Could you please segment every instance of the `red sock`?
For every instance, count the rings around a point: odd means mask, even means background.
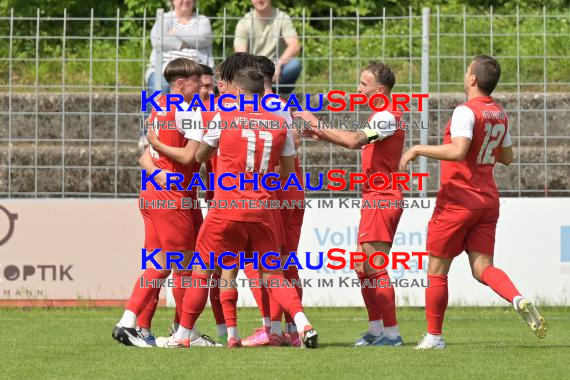
[[[382,320],[382,313],[380,308],[376,301],[376,289],[369,284],[365,284],[365,280],[370,278],[364,273],[357,273],[360,280],[361,286],[361,293],[368,313],[368,317],[369,321],[373,321]]]
[[[151,329],[152,319],[154,315],[158,304],[159,298],[160,288],[154,288],[151,297],[142,311],[137,318],[137,325],[141,328]]]
[[[209,298],[213,314],[217,325],[224,324],[225,320],[223,310],[220,299],[220,290],[219,286],[215,286],[210,289],[210,294]],[[218,273],[213,273],[212,277],[218,285],[220,276]]]
[[[144,271],[142,275],[138,278],[136,282],[131,296],[127,304],[126,309],[131,311],[138,316],[142,311],[145,307],[153,295],[153,290],[156,288],[150,287],[141,287],[141,277],[143,280],[143,286],[147,280],[165,279],[169,275],[165,275],[161,272],[153,268],[149,268]]]
[[[180,325],[191,330],[193,328],[196,321],[205,308],[208,298],[208,292],[207,283],[209,276],[207,275],[193,273],[192,280],[192,287],[187,288],[185,294],[183,302],[182,313],[180,320]]]
[[[384,327],[389,327],[398,325],[397,324],[395,298],[395,292],[393,286],[390,285],[390,278],[388,273],[386,271],[373,274],[368,277],[378,285],[372,288],[374,292],[374,298],[383,322]],[[375,312],[372,317],[378,317]]]
[[[297,280],[299,284],[300,283],[300,279],[298,273],[298,268],[295,266],[290,266],[288,270],[284,270],[284,277],[290,281],[292,284],[293,280]],[[303,292],[303,288],[299,286],[295,286],[295,290],[296,290],[300,300],[302,301]],[[294,321],[293,317],[286,312],[284,312],[285,316],[285,322],[288,323],[294,323]],[[273,305],[271,305],[271,308],[273,308]]]
[[[493,266],[490,266],[485,269],[481,275],[481,281],[488,286],[495,292],[503,298],[509,302],[513,302],[514,297],[521,295],[512,282],[506,273],[499,269]]]
[[[182,286],[182,282],[181,278],[183,277],[187,278],[192,276],[192,271],[186,271],[184,272],[173,272],[172,277],[174,281],[174,286],[172,290],[173,297],[175,301],[175,311],[174,322],[179,323],[181,318],[183,301],[187,288]],[[184,284],[188,284],[188,280],[186,279]]]
[[[270,320],[273,321],[281,321],[282,319],[283,313],[283,309],[279,303],[275,298],[272,293],[269,293],[269,299],[270,309],[269,307],[270,313]],[[267,291],[265,288],[263,290]]]
[[[220,292],[220,299],[221,305],[223,309],[223,313],[225,318],[225,322],[227,327],[237,327],[237,309],[238,293],[237,289],[229,289]]]
[[[433,335],[441,335],[444,317],[448,302],[448,275],[428,275],[428,279],[429,285],[425,292],[425,305],[427,324],[427,332]]]
[[[276,287],[272,287],[269,289],[272,295],[287,313],[293,317],[299,312],[303,312],[303,308],[300,300],[296,290],[292,287],[282,287],[278,286]],[[278,280],[280,285],[283,281],[284,277],[282,273],[278,273],[270,276],[268,280]]]
[[[263,318],[270,317],[270,304],[269,295],[266,288],[260,286],[259,280],[260,278],[259,271],[254,269],[253,270],[253,265],[247,265],[244,269],[244,273],[249,280],[254,280],[254,287],[251,287],[250,289],[253,295],[257,305]]]

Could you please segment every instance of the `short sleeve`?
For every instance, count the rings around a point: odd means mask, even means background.
[[[371,129],[373,129],[378,132],[379,138],[383,139],[393,135],[396,131],[398,127],[396,120],[393,114],[387,111],[383,111],[379,112],[376,112],[369,123]]]
[[[203,142],[207,143],[211,147],[218,147],[221,133],[221,117],[219,113],[213,117],[212,121],[209,125],[208,133],[203,136]]]
[[[458,137],[465,137],[471,139],[473,138],[473,132],[475,121],[475,116],[472,110],[466,106],[462,105],[457,107],[456,107],[452,115],[451,123],[450,128],[451,139]]]
[[[294,140],[292,135],[292,131],[289,129],[287,129],[287,136],[282,150],[280,156],[295,156],[296,154],[296,150],[294,144]]]
[[[181,134],[185,135],[185,130],[192,127],[192,121],[194,117],[195,112],[192,110],[188,111],[176,111],[175,114],[176,126],[178,130]],[[188,110],[189,106],[186,102],[182,102],[181,106],[184,110]]]
[[[248,51],[249,30],[248,21],[246,16],[238,21],[235,32],[234,41],[234,50],[243,50]]]
[[[202,114],[200,108],[198,108],[193,112],[192,121],[188,128],[184,128],[184,136],[186,139],[201,142],[203,138],[204,134],[204,130]],[[178,118],[177,120],[177,126],[178,124]]]
[[[511,147],[512,145],[512,141],[511,137],[510,132],[508,129],[504,137],[503,142],[501,146],[502,147]]]
[[[281,34],[282,38],[286,39],[287,38],[298,37],[296,30],[293,24],[292,20],[289,15],[283,12],[280,12],[280,17],[282,18],[281,23]]]

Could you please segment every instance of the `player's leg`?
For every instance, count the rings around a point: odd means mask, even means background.
[[[237,348],[242,346],[241,339],[239,333],[237,321],[237,312],[238,290],[232,282],[237,278],[238,268],[230,270],[222,270],[221,279],[224,281],[226,285],[220,288],[220,299],[227,328],[228,337],[227,342],[227,348]]]
[[[512,304],[515,309],[521,316],[535,335],[540,338],[544,338],[547,333],[547,325],[545,319],[536,309],[532,302],[522,296],[506,273],[493,265],[493,259],[495,239],[496,224],[499,216],[499,210],[498,209],[491,209],[477,210],[481,214],[478,222],[470,229],[466,237],[466,245],[473,276],[480,282],[488,286],[496,293],[504,299]]]
[[[253,263],[245,266],[244,272],[247,278],[251,281],[254,286],[249,288],[251,291],[256,303],[262,317],[262,326],[253,330],[253,334],[241,340],[243,346],[252,347],[267,346],[270,341],[270,329],[271,325],[270,316],[270,297],[267,289],[261,286],[260,279],[260,274],[258,270],[254,268]],[[247,253],[251,252],[251,247],[248,247]]]
[[[428,286],[425,291],[425,306],[427,325],[427,332],[417,345],[415,349],[444,349],[445,345],[442,334],[443,323],[448,301],[448,274],[453,258],[463,252],[466,232],[473,222],[473,216],[471,210],[453,210],[436,207],[428,225],[427,248],[429,252],[428,271]]]
[[[137,332],[139,336],[152,346],[156,346],[155,338],[153,334],[151,329],[152,325],[152,320],[156,311],[158,304],[159,300],[160,288],[155,288],[151,297],[149,301],[143,310],[138,316],[137,321]]]
[[[356,342],[357,346],[373,345],[378,346],[399,346],[403,344],[396,318],[395,294],[394,289],[390,284],[390,278],[386,269],[375,269],[367,262],[356,266],[356,271],[361,283],[361,293],[368,311],[369,323],[368,332]],[[402,212],[400,208],[373,209],[364,207],[361,211],[361,219],[359,227],[359,245],[358,250],[363,252],[369,257],[376,252],[382,252],[389,254]],[[376,256],[373,263],[377,266],[381,266],[385,263],[383,256]],[[376,286],[371,284],[384,283],[388,286]]]
[[[284,310],[292,316],[299,332],[305,347],[310,348],[318,348],[318,334],[312,327],[303,310],[302,304],[297,292],[294,287],[288,286],[276,286],[269,289],[270,294],[274,297]],[[270,222],[249,222],[244,224],[247,228],[251,241],[253,251],[264,252],[274,252],[279,245],[275,235],[274,223]],[[266,263],[260,263],[262,279],[269,284],[273,283],[282,284],[286,283],[285,278],[281,269],[269,270],[265,269],[270,262],[275,257],[268,257]]]
[[[210,303],[216,324],[217,332],[220,343],[225,344],[227,343],[227,328],[223,311],[220,298],[220,289],[218,285],[221,278],[221,269],[217,267],[212,275],[213,285],[210,289],[210,293],[209,297]]]

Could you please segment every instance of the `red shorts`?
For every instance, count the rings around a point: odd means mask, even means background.
[[[198,208],[192,208],[191,210],[195,235],[197,235],[199,232],[203,223],[203,217],[202,210]]]
[[[294,208],[292,209],[281,209],[282,220],[284,225],[285,237],[283,245],[283,254],[288,254],[292,251],[296,252],[297,251],[301,233],[304,216],[305,209]]]
[[[239,266],[239,252],[241,251],[249,253],[257,251],[260,257],[267,252],[272,251],[277,251],[277,240],[275,236],[275,227],[273,223],[259,222],[236,221],[224,219],[208,214],[198,235],[196,249],[200,254],[204,262],[209,265],[210,261],[210,252],[214,252],[214,256],[216,260],[221,253],[228,251],[235,253],[238,257],[225,256],[223,260],[224,264],[229,266],[235,264]]]
[[[473,251],[491,255],[494,255],[494,250],[496,226],[499,216],[499,208],[487,209],[456,209],[436,207],[428,226],[427,245],[427,249],[430,255],[446,258],[453,258],[465,251]]]
[[[271,209],[272,213],[273,220],[275,227],[275,236],[278,249],[279,249],[284,245],[285,241],[285,234],[284,223],[282,217],[281,210],[279,209]]]
[[[193,250],[195,246],[195,238],[193,214],[191,209],[156,209],[144,208],[139,210],[143,217],[145,228],[145,239],[144,248],[149,249],[153,249],[160,248],[167,251],[178,251]]]
[[[391,244],[393,242],[399,221],[403,212],[401,208],[362,208],[358,236],[358,243],[361,244],[368,242],[386,242]]]

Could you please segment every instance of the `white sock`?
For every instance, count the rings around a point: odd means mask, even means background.
[[[400,333],[398,325],[394,325],[396,326],[384,327],[384,334],[390,339],[396,339],[399,335],[400,337]]]
[[[269,328],[271,327],[271,322],[269,317],[263,317],[262,319],[263,325],[264,327]]]
[[[197,339],[202,335],[201,333],[195,325],[194,327],[191,331],[189,337],[190,340],[193,341]]]
[[[294,320],[297,327],[298,331],[303,332],[304,332],[305,327],[310,324],[304,312],[299,312],[294,316]]]
[[[137,317],[135,313],[129,310],[125,310],[123,315],[121,319],[118,324],[123,327],[130,328],[135,328],[136,326],[137,321]]]
[[[374,321],[369,321],[368,332],[370,334],[375,336],[379,336],[383,333],[384,329],[382,320],[376,320]]]
[[[271,334],[275,334],[281,336],[282,334],[281,321],[271,321],[271,327],[270,332]]]
[[[515,310],[518,311],[519,309],[518,310],[518,305],[521,299],[525,298],[521,296],[515,296],[512,303]]]
[[[141,329],[140,333],[141,331],[142,336],[146,337],[151,335],[152,333],[150,329],[145,328],[141,328]]]
[[[192,329],[188,329],[180,325],[177,330],[174,336],[177,340],[182,340],[189,339],[191,334],[192,334]]]
[[[434,340],[438,340],[442,339],[441,335],[435,335],[428,333],[426,335],[429,339]]]
[[[218,324],[217,327],[218,336],[222,336],[227,334],[227,329],[226,324]]]
[[[293,323],[287,323],[287,332],[290,333],[295,333],[297,332],[297,328],[295,324]]]
[[[239,340],[240,340],[240,338],[237,326],[235,327],[227,327],[228,339],[233,338]]]

